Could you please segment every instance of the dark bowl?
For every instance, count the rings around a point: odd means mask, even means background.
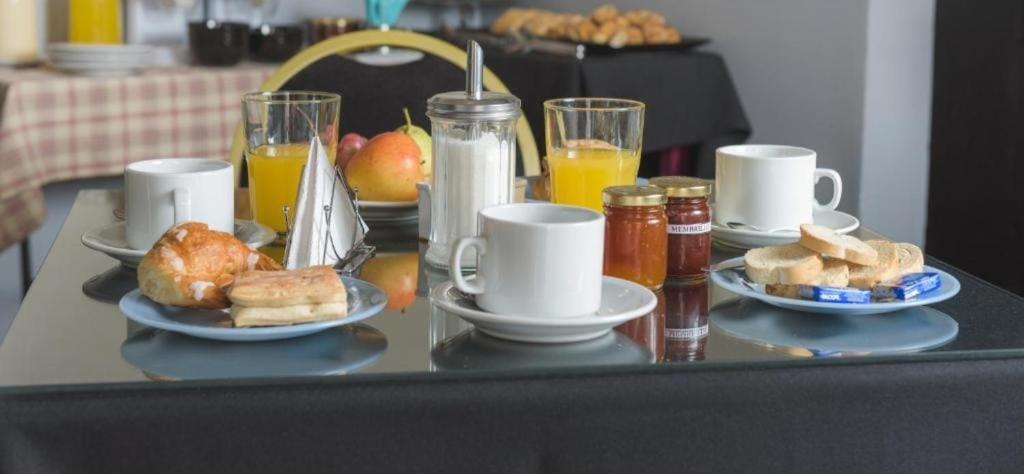
[[[237,64],[245,58],[248,47],[249,26],[243,23],[218,22],[213,20],[202,22],[189,23],[189,40],[190,50],[195,62],[202,65],[225,66]]]
[[[250,53],[255,60],[269,62],[284,62],[300,51],[304,45],[304,28],[296,25],[281,25],[277,26],[265,24],[251,29],[249,41]]]

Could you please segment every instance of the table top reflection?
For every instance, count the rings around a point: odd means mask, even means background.
[[[959,296],[915,313],[845,317],[790,313],[750,300],[742,300],[706,282],[669,282],[658,293],[658,306],[652,313],[617,327],[613,332],[589,341],[561,344],[532,344],[501,340],[476,331],[470,323],[431,306],[427,296],[431,288],[448,280],[447,271],[428,266],[423,260],[426,244],[416,239],[416,225],[372,226],[369,236],[379,253],[362,268],[359,277],[380,286],[390,297],[384,313],[363,322],[296,339],[253,343],[234,343],[204,340],[137,325],[124,318],[115,304],[103,301],[103,293],[84,294],[83,283],[100,274],[115,275],[111,285],[123,285],[135,277],[111,258],[83,247],[78,239],[85,230],[114,221],[118,192],[89,190],[80,195],[0,348],[0,388],[185,380],[213,380],[313,376],[352,376],[399,377],[409,373],[546,371],[573,373],[580,368],[625,370],[650,368],[652,364],[714,367],[776,363],[825,363],[857,357],[909,360],[938,357],[965,358],[987,353],[1024,355],[1024,300],[935,260],[928,263],[951,272],[964,286]],[[738,251],[716,246],[713,259],[719,261],[742,254]],[[862,336],[851,342],[850,333]]]

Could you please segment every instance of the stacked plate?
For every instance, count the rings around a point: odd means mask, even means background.
[[[151,64],[153,52],[153,47],[142,45],[84,44],[56,43],[48,46],[47,50],[51,65],[56,69],[70,73],[88,75],[119,75],[132,74],[140,71]]]
[[[379,201],[359,201],[359,213],[368,224],[380,223],[378,224],[400,224],[415,223],[419,217],[417,201],[397,201],[393,202]]]

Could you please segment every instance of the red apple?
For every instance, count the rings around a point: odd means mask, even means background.
[[[367,143],[368,139],[356,133],[348,133],[341,138],[338,145],[336,164],[338,168],[343,170],[351,158]]]

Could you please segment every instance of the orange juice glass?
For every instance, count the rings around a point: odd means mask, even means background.
[[[71,43],[95,43],[118,44],[122,43],[121,0],[69,0],[68,11],[68,38]]]
[[[641,102],[622,99],[596,98],[567,98],[549,100],[544,103],[547,161],[551,176],[552,202],[582,206],[602,211],[602,190],[610,186],[635,184],[640,161],[645,105]]]
[[[283,246],[288,228],[285,216],[294,217],[294,209],[301,173],[307,159],[311,140],[318,135],[330,161],[334,163],[338,137],[338,125],[341,97],[331,93],[282,91],[250,93],[243,96],[243,114],[246,143],[245,151],[251,210],[254,221],[272,228],[278,233],[279,238],[275,245]]]

